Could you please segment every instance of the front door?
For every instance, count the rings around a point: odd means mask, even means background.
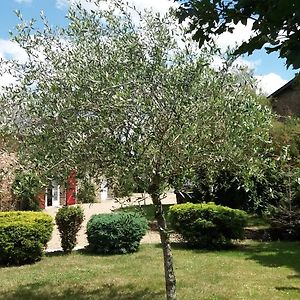
[[[46,199],[46,203],[47,207],[52,206],[56,207],[60,205],[60,187],[57,183],[53,182],[52,183],[47,189]]]
[[[53,197],[52,190],[52,186],[50,185],[47,189],[46,199],[46,203],[47,207],[52,206],[53,204]]]
[[[52,201],[52,205],[56,207],[60,205],[60,187],[57,183],[53,182],[52,185],[52,196],[53,194]]]

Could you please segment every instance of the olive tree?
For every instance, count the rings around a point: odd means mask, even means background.
[[[150,194],[156,209],[156,215],[163,251],[167,299],[176,299],[176,284],[169,236],[161,201],[166,189],[190,175],[200,167],[205,165],[212,175],[224,168],[238,170],[251,174],[258,173],[269,138],[268,133],[271,115],[268,109],[258,104],[256,95],[251,86],[252,82],[247,74],[235,70],[225,69],[218,71],[208,67],[214,56],[206,51],[199,52],[194,44],[187,38],[182,38],[178,28],[174,28],[174,19],[168,15],[163,17],[149,12],[142,13],[116,2],[106,3],[105,9],[100,9],[101,1],[95,1],[97,9],[88,11],[79,6],[71,8],[67,16],[69,23],[66,28],[52,28],[44,18],[44,30],[35,32],[33,24],[19,25],[19,34],[13,37],[27,52],[29,58],[25,64],[9,62],[11,71],[17,76],[17,84],[7,88],[1,100],[4,114],[2,118],[11,130],[15,130],[22,141],[19,147],[21,155],[37,169],[57,176],[66,174],[73,169],[91,174],[96,178],[104,176],[114,183],[134,182]]]

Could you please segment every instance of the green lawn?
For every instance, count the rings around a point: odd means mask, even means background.
[[[6,300],[19,299],[25,300],[64,299],[134,300],[147,299],[151,300],[164,299],[164,282],[162,265],[161,250],[158,245],[142,245],[139,252],[131,255],[99,256],[76,252],[68,256],[57,254],[49,254],[39,263],[20,267],[0,268],[0,299]],[[300,243],[266,243],[248,242],[235,249],[228,251],[206,251],[186,250],[174,245],[175,270],[177,276],[178,300],[219,299],[268,299],[300,299]]]

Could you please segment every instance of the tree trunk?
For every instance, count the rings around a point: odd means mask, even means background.
[[[173,266],[173,259],[170,242],[170,237],[168,232],[162,204],[160,199],[159,194],[153,193],[151,195],[153,203],[156,209],[156,218],[158,227],[163,251],[164,265],[165,276],[166,292],[167,300],[176,300],[176,280],[174,271]]]

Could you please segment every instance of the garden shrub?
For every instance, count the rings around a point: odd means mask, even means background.
[[[194,204],[192,203],[179,204],[171,206],[168,215],[171,226],[176,232],[180,233],[185,240],[193,247],[218,248],[229,245],[232,239],[243,239],[244,230],[243,227],[246,226],[247,220],[247,214],[243,211],[222,206],[211,203]]]
[[[28,172],[23,172],[17,174],[14,181],[12,185],[12,192],[18,203],[19,210],[25,211],[29,210],[36,211],[40,210],[39,205],[39,201],[38,196],[43,189],[42,183],[40,179],[36,174]]]
[[[138,213],[130,212],[119,212],[121,213],[104,214],[100,214],[92,216],[87,225],[87,238],[89,243],[89,247],[92,252],[108,254],[129,253],[137,251],[142,238],[145,234],[147,229],[147,220]]]
[[[5,265],[20,265],[28,263],[33,263],[41,259],[44,248],[49,240],[50,240],[53,229],[53,220],[50,215],[40,212],[30,212],[17,211],[13,212],[0,212],[0,264]]]
[[[79,206],[65,206],[60,208],[55,216],[55,220],[59,230],[61,239],[61,244],[63,251],[68,253],[71,252],[76,245],[77,241],[77,234],[79,230],[84,219],[84,214],[83,209]]]
[[[96,189],[95,184],[87,180],[84,180],[80,183],[79,188],[77,194],[77,198],[80,203],[92,203],[96,202]]]
[[[270,206],[266,215],[270,223],[270,234],[272,240],[279,240],[300,241],[300,200],[299,193],[294,193],[289,197],[283,197],[277,206]]]
[[[244,210],[249,213],[262,214],[266,211],[269,205],[276,205],[280,199],[285,186],[283,183],[280,167],[276,167],[271,166],[263,171],[263,176],[252,176],[246,179],[241,174],[228,170],[222,170],[214,177],[212,181],[208,180],[207,170],[200,170],[194,183],[193,195],[196,196],[183,202],[201,203],[212,201],[217,204],[231,208]]]

